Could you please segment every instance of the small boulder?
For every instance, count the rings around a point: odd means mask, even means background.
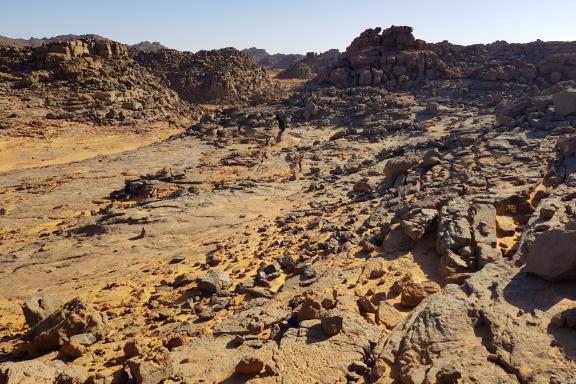
[[[384,173],[387,178],[391,179],[395,179],[399,175],[409,170],[419,164],[419,160],[417,156],[405,156],[403,157],[398,157],[387,160],[384,167]]]
[[[229,287],[231,285],[231,281],[229,276],[226,272],[219,270],[212,270],[204,275],[200,276],[197,280],[198,288],[203,291],[207,293],[212,294]]]
[[[169,351],[165,349],[161,349],[148,356],[129,359],[126,363],[137,384],[157,384],[170,377],[173,373],[173,366]]]
[[[281,267],[286,273],[290,273],[294,272],[296,265],[296,263],[292,256],[288,255],[284,255],[278,258],[278,262]]]
[[[235,368],[235,372],[239,374],[245,374],[252,375],[260,373],[264,367],[264,362],[260,359],[256,357],[243,357],[238,363]]]
[[[428,232],[438,215],[438,211],[435,209],[423,209],[417,208],[411,210],[403,216],[401,223],[403,229],[407,236],[414,240],[420,240]]]
[[[372,187],[366,182],[364,181],[360,181],[356,183],[355,183],[353,187],[353,192],[360,193],[370,192],[372,191]]]
[[[322,329],[326,335],[331,336],[338,334],[342,330],[343,322],[343,315],[342,311],[336,308],[331,309],[326,311],[323,311],[320,317]]]
[[[313,297],[308,296],[303,301],[297,316],[299,322],[307,320],[316,319],[320,317],[322,306],[319,300]]]
[[[435,102],[428,102],[426,106],[426,112],[429,114],[435,115],[436,114],[439,112],[439,104]]]
[[[531,102],[527,100],[519,100],[521,101],[509,102],[503,102],[497,105],[495,110],[496,114],[495,119],[497,124],[506,124],[511,122],[518,116],[524,113],[529,106],[530,108]]]
[[[439,287],[435,284],[431,282],[416,283],[411,281],[404,284],[402,288],[401,297],[401,305],[410,308],[415,307],[427,297],[435,292],[439,291]]]
[[[127,342],[126,343],[123,348],[124,354],[126,358],[130,358],[138,356],[142,354],[142,347],[138,341],[136,340],[131,340]]]
[[[436,374],[437,384],[458,384],[462,376],[461,371],[463,369],[455,364],[448,364],[439,369]]]

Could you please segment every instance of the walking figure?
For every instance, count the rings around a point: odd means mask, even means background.
[[[282,138],[282,136],[287,126],[286,118],[283,113],[276,113],[275,117],[278,124],[279,131],[277,136],[276,139],[276,143],[280,142]]]

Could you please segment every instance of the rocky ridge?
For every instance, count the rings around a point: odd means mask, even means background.
[[[161,50],[153,52],[137,52],[132,56],[136,62],[149,69],[180,95],[181,98],[190,102],[257,103],[276,100],[279,95],[279,88],[268,76],[264,69],[256,64],[243,53],[233,48],[227,48],[213,51],[200,51],[195,53],[172,50]]]

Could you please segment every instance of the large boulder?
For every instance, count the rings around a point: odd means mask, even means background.
[[[556,113],[561,116],[565,116],[570,115],[576,113],[576,89],[567,89],[553,95],[552,98],[554,105]]]
[[[100,340],[107,334],[109,329],[106,315],[99,312],[90,307],[78,298],[75,298],[30,329],[23,337],[24,343],[22,347],[24,351],[33,356],[40,356],[51,351],[57,350],[69,342],[73,336],[83,334],[91,334],[96,340]]]
[[[35,326],[39,322],[43,320],[58,309],[64,304],[62,300],[53,296],[33,296],[26,300],[21,307],[27,324],[31,327]]]
[[[534,274],[550,281],[572,280],[576,279],[576,231],[572,230],[555,229],[551,229],[537,236],[531,243],[527,244],[527,257],[525,270],[530,273]]]
[[[75,366],[68,366],[59,360],[46,362],[37,360],[19,362],[9,362],[0,364],[0,384],[44,384],[65,383],[69,384],[84,383],[88,377],[87,373],[83,368]]]

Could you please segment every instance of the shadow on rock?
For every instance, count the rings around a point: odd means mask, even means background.
[[[536,310],[546,311],[563,299],[576,300],[576,282],[564,282],[554,283],[548,282],[536,276],[528,274],[524,272],[518,272],[509,282],[503,290],[504,298],[507,302],[521,309],[526,312],[532,313]]]

